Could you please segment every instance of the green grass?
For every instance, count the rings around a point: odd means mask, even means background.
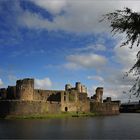
[[[90,117],[97,116],[97,114],[93,113],[77,113],[79,114],[75,113],[65,113],[63,112],[59,114],[49,114],[39,115],[41,114],[37,115],[38,114],[34,115],[21,115],[23,116],[15,115],[9,115],[2,119],[48,119],[61,118],[65,118],[80,117]]]

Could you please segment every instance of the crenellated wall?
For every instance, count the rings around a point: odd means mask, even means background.
[[[65,87],[65,91],[71,90],[72,86],[70,84],[66,84]]]
[[[75,87],[73,87],[69,84],[66,84],[65,87],[65,91],[70,91],[74,90],[80,93],[87,93],[87,87],[86,86],[81,84],[80,82],[76,82],[75,85]]]

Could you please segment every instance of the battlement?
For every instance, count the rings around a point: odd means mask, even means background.
[[[26,78],[24,79],[20,80],[22,79],[18,80],[17,79],[16,85],[24,85],[33,86],[34,84],[34,79]]]
[[[102,101],[104,102],[111,102],[112,101],[111,97],[107,97],[107,98]]]
[[[71,89],[73,87],[69,84],[66,84],[65,87],[65,91],[67,91]]]
[[[70,91],[75,90],[80,93],[87,93],[87,89],[86,86],[81,84],[80,82],[76,82],[75,85],[75,87],[73,87],[69,84],[66,84],[65,87],[65,91]]]

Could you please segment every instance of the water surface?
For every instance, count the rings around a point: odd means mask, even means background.
[[[42,138],[47,139],[91,139],[96,138],[113,139],[113,138],[120,139],[136,139],[140,138],[140,114],[121,114],[117,116],[96,117],[90,118],[72,118],[58,119],[38,120],[0,120],[0,138],[2,139],[11,138],[16,139],[14,138],[33,139],[37,138],[40,139]]]

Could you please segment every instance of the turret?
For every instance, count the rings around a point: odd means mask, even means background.
[[[78,92],[81,92],[81,87],[82,87],[80,82],[76,82],[76,87],[75,87]]]
[[[34,88],[34,79],[31,79],[27,78],[29,79],[17,80],[16,85],[16,91],[17,93],[16,92],[18,99],[23,100],[33,100]]]
[[[103,91],[103,87],[98,87],[96,90],[97,103],[98,102],[102,102]]]
[[[71,89],[73,87],[69,84],[66,84],[65,87],[65,91],[67,91]]]
[[[86,93],[87,93],[87,89],[85,85],[82,85],[81,88],[81,92]]]

